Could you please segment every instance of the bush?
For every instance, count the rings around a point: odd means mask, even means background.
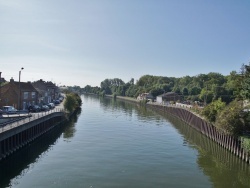
[[[241,104],[238,101],[234,100],[234,101],[228,104],[225,109],[222,110],[218,115],[216,119],[215,125],[219,130],[228,135],[233,135],[235,136],[241,134],[242,131],[244,127],[244,121],[242,117],[241,119],[242,108]]]
[[[250,153],[250,137],[248,136],[241,136],[241,139],[242,147],[246,152]]]
[[[71,113],[75,110],[75,109],[80,107],[82,103],[82,101],[79,95],[75,93],[70,93],[66,95],[66,98],[64,104],[64,108]]]
[[[216,117],[218,113],[219,112],[223,109],[225,108],[226,104],[223,102],[222,102],[220,98],[219,99],[214,101],[208,105],[204,107],[203,112],[202,110],[202,115],[206,117],[205,118],[209,121],[213,123],[216,121]]]

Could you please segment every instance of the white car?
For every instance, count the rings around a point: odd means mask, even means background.
[[[3,110],[4,113],[7,113],[12,114],[17,113],[18,110],[16,109],[12,106],[3,106],[2,110]]]

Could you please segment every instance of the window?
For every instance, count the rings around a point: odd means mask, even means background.
[[[24,99],[28,99],[28,92],[24,92]]]
[[[32,92],[32,98],[33,100],[36,96],[36,92]]]

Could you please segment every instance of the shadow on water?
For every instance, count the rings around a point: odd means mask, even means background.
[[[65,128],[63,132],[63,138],[68,139],[72,138],[73,137],[74,137],[76,130],[75,126],[78,120],[78,118],[82,111],[81,107],[80,109],[77,110],[74,115],[72,115],[69,122],[67,122],[68,124],[69,125],[65,126]]]
[[[9,187],[12,179],[17,176],[21,176],[27,172],[32,166],[32,165],[45,156],[48,151],[52,150],[54,145],[58,142],[58,139],[62,136],[67,139],[73,138],[75,131],[75,125],[81,112],[81,108],[77,112],[70,117],[69,121],[61,123],[59,126],[57,126],[47,133],[43,135],[28,145],[14,153],[12,155],[0,162],[0,175],[1,179],[0,183],[0,187]]]
[[[166,118],[178,131],[184,137],[183,145],[188,145],[194,148],[199,152],[197,160],[197,163],[204,174],[208,176],[213,184],[215,188],[234,187],[250,187],[250,165],[240,159],[230,152],[202,134],[198,132],[190,126],[178,119],[170,115],[166,114],[162,112],[159,112],[162,116]]]

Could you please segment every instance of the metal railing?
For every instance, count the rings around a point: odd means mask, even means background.
[[[48,111],[33,113],[28,113],[28,114],[24,119],[23,117],[20,121],[20,119],[16,121],[11,121],[10,123],[6,122],[5,126],[0,127],[0,134],[6,131],[19,126],[24,124],[38,119],[49,115],[55,113],[60,112],[64,112],[64,109],[62,108],[55,108],[53,109]]]

